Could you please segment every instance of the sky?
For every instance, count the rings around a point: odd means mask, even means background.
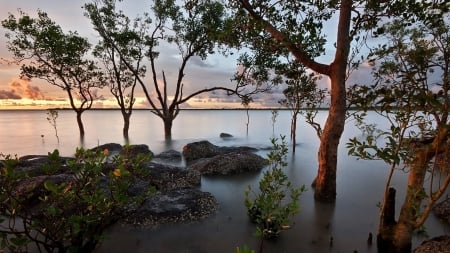
[[[62,90],[39,79],[23,80],[19,78],[20,72],[19,66],[6,63],[12,56],[6,47],[5,29],[0,26],[0,109],[45,109],[55,107],[69,107],[66,95]],[[53,21],[60,25],[65,32],[76,31],[82,36],[88,38],[92,44],[95,44],[97,36],[93,29],[89,19],[84,16],[82,7],[88,0],[18,0],[14,1],[6,0],[0,0],[0,20],[6,19],[10,13],[17,17],[19,9],[34,17],[39,9],[46,12]],[[185,71],[184,84],[184,94],[188,94],[195,90],[207,87],[222,86],[233,88],[235,84],[230,80],[237,69],[237,53],[227,57],[217,54],[208,57],[206,61],[202,61],[198,58],[191,59]],[[190,100],[183,108],[242,108],[240,100],[235,97],[230,97],[220,92],[201,94]],[[160,48],[160,55],[158,65],[158,73],[164,71],[169,83],[174,83],[180,64],[180,56],[176,48],[165,46]],[[279,87],[269,93],[260,94],[254,97],[254,103],[250,104],[250,108],[271,108],[279,106],[278,101],[283,98],[282,91],[284,87]],[[139,0],[124,1],[124,10],[131,18],[138,14],[150,10],[150,1]],[[116,102],[106,89],[97,91],[104,99],[95,101],[94,108],[117,108]],[[369,80],[369,70],[363,66],[359,71],[353,73],[351,77],[353,82]],[[150,108],[139,87],[137,94],[136,108]],[[317,60],[323,63],[329,63],[332,59],[334,52],[332,44],[330,44],[324,56]],[[326,33],[333,44],[337,24],[332,22],[326,29]],[[319,86],[326,88],[329,84],[329,78],[325,77],[320,80]]]

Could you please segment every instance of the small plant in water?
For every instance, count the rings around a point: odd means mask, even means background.
[[[298,201],[300,196],[306,189],[304,185],[299,188],[294,187],[282,169],[288,165],[285,161],[288,150],[287,145],[285,140],[285,136],[281,136],[281,144],[277,143],[278,139],[273,137],[272,141],[273,149],[268,155],[269,164],[270,168],[265,172],[263,177],[259,183],[259,191],[255,192],[250,185],[245,192],[245,204],[249,218],[252,222],[256,224],[256,236],[261,238],[260,252],[262,252],[262,244],[264,239],[275,239],[279,237],[281,231],[290,228],[290,217],[299,212]]]
[[[47,118],[48,122],[52,125],[55,131],[55,135],[57,139],[57,140],[59,144],[59,139],[57,127],[57,123],[56,121],[58,117],[58,111],[54,109],[49,109],[47,113]]]
[[[271,120],[272,120],[272,124],[273,136],[275,133],[275,125],[278,114],[278,111],[277,110],[273,110],[271,111],[272,115]]]
[[[242,248],[242,249],[238,247],[235,249],[234,253],[255,253],[255,251],[251,249],[246,245],[245,244]]]

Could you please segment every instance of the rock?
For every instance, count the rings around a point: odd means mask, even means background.
[[[217,207],[217,201],[210,193],[202,192],[197,188],[201,183],[201,175],[199,171],[153,162],[145,163],[145,169],[149,169],[149,174],[138,178],[134,178],[128,189],[129,197],[144,197],[143,205],[136,206],[137,203],[131,202],[120,212],[121,216],[125,215],[128,224],[148,227],[163,223],[176,222],[187,222],[202,219],[214,212]],[[76,181],[76,175],[69,171],[66,162],[72,158],[63,158],[57,163],[60,169],[48,171],[42,168],[53,161],[47,156],[31,156],[20,157],[17,169],[27,173],[29,177],[17,183],[14,194],[27,196],[27,209],[35,212],[47,207],[38,199],[47,191],[43,183],[50,181],[55,184],[70,183]],[[102,149],[108,149],[111,157],[119,153],[129,156],[140,154],[152,154],[147,145],[134,145],[124,150],[120,144],[109,143],[97,147],[91,150]],[[158,157],[163,160],[173,160],[182,158],[181,153],[174,150],[161,153]],[[109,183],[106,175],[96,186],[108,192]],[[111,162],[115,159],[107,159],[104,173],[106,174],[114,170],[115,166]],[[155,188],[157,193],[148,197],[148,193],[151,188]]]
[[[255,152],[258,150],[255,148],[245,146],[233,147],[220,147],[213,144],[208,141],[200,141],[196,142],[190,143],[184,146],[182,153],[187,163],[203,158],[207,158],[229,153],[234,152]]]
[[[121,155],[134,156],[138,155],[139,154],[149,155],[152,157],[154,156],[153,152],[149,149],[148,145],[142,144],[138,144],[140,145],[130,145],[122,150],[120,153]]]
[[[188,162],[202,158],[206,158],[215,156],[219,154],[220,152],[218,146],[214,145],[208,141],[200,141],[198,142],[190,143],[184,146],[182,152],[183,155],[187,162]]]
[[[450,224],[450,198],[449,198],[445,200],[435,205],[435,206],[433,209],[434,212],[436,216],[440,219],[444,221],[448,224]]]
[[[26,196],[26,204],[29,209],[34,207],[41,202],[38,197],[41,197],[48,192],[47,191],[44,186],[44,182],[50,182],[56,185],[73,182],[75,181],[75,176],[72,174],[59,174],[55,175],[44,175],[27,178],[21,181],[17,182],[14,188],[13,192],[14,196]]]
[[[226,133],[220,133],[220,138],[229,138],[233,137],[233,135]]]
[[[59,173],[64,173],[67,169],[66,162],[69,160],[73,160],[73,158],[67,157],[60,157],[59,163],[55,164],[55,161],[51,161],[47,155],[27,155],[19,158],[19,164],[15,168],[16,171],[27,173],[30,176],[35,176],[52,173],[54,174]],[[51,169],[55,169],[55,171],[50,171]],[[49,166],[53,164],[55,166]],[[50,168],[55,167],[57,168]]]
[[[413,253],[450,253],[450,238],[449,234],[444,236],[439,236],[423,242],[420,246],[413,250]]]
[[[153,160],[151,161],[162,163],[170,164],[174,165],[179,164],[182,162],[182,153],[174,150],[167,150],[169,151],[165,151],[157,155],[155,155]]]
[[[123,150],[123,146],[119,144],[115,143],[106,143],[90,149],[91,151],[95,151],[98,150],[102,151],[106,149],[108,150],[110,154],[115,153],[115,154],[119,153]]]
[[[155,186],[157,190],[164,191],[170,191],[176,189],[191,188],[195,187],[200,186],[201,182],[201,176],[198,171],[188,170],[182,168],[166,165],[155,163],[149,163],[148,167],[150,171],[150,176],[149,183],[154,186]]]
[[[229,153],[199,160],[191,165],[189,168],[198,171],[203,175],[226,175],[237,174],[245,172],[249,172],[258,171],[267,165],[267,160],[256,154],[248,152],[244,152],[240,153],[236,152],[231,152],[233,153]]]
[[[147,198],[142,205],[136,210],[128,215],[122,222],[122,224],[145,229],[152,228],[162,224],[168,223],[191,222],[205,218],[216,211],[217,207],[217,201],[210,193],[204,192],[197,189],[181,189],[177,190],[158,193]]]

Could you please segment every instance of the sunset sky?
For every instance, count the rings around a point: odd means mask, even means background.
[[[66,96],[60,89],[40,80],[19,80],[19,66],[7,64],[5,60],[11,59],[11,55],[6,48],[6,40],[5,36],[6,30],[0,26],[0,109],[45,109],[51,107],[68,107]],[[77,31],[80,35],[89,39],[92,44],[96,43],[96,33],[93,29],[89,19],[84,17],[82,7],[87,0],[38,0],[19,0],[15,1],[5,0],[0,0],[0,20],[8,18],[8,13],[18,16],[18,8],[32,16],[36,15],[38,9],[47,12],[50,18],[62,27],[64,31]],[[236,60],[238,54],[234,54],[232,58],[219,55],[210,56],[205,62],[194,58],[188,64],[184,81],[184,94],[188,94],[194,90],[205,87],[224,86],[232,88],[233,84],[230,80],[237,67]],[[235,97],[229,97],[221,93],[202,94],[190,101],[184,108],[218,108],[241,107],[240,101]],[[159,49],[161,53],[158,64],[158,68],[160,73],[164,70],[169,82],[173,83],[180,64],[178,50],[172,47],[164,47]],[[281,87],[269,93],[261,94],[254,98],[255,102],[250,107],[269,107],[278,106],[278,100],[284,97],[281,93],[283,88]],[[124,11],[132,18],[137,14],[149,10],[150,1],[139,0],[124,1]],[[105,100],[96,101],[94,107],[100,108],[111,107],[117,107],[108,90],[97,91]],[[363,67],[359,72],[355,72],[352,77],[354,81],[368,79],[368,69]],[[335,50],[331,44],[325,56],[318,60],[324,63],[329,63],[332,59]],[[146,101],[139,87],[136,107],[147,108]],[[327,36],[334,42],[336,24],[334,22],[328,29]],[[322,78],[320,86],[328,86],[328,78]]]

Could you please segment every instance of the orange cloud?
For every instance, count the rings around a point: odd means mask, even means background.
[[[28,79],[15,79],[9,83],[9,90],[0,90],[0,99],[20,99],[24,98],[33,99],[44,99],[44,96],[42,92],[38,86],[34,86],[30,84],[32,82]]]

